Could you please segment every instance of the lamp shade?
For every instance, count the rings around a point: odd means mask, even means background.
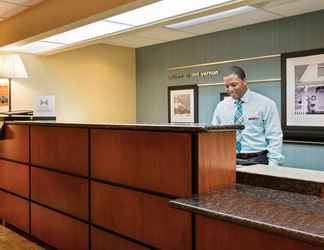
[[[11,79],[18,78],[27,78],[28,76],[24,65],[19,55],[13,54],[7,55],[0,55],[0,78],[7,78]]]

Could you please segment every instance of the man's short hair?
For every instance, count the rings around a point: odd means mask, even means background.
[[[245,72],[241,67],[237,66],[231,66],[231,67],[227,69],[224,73],[224,77],[233,74],[237,75],[241,80],[246,80],[246,76]]]

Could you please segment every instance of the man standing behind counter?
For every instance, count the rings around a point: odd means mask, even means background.
[[[237,158],[253,162],[275,166],[283,157],[281,153],[282,145],[282,133],[279,116],[275,103],[271,99],[250,90],[247,85],[246,75],[243,69],[237,66],[233,66],[226,71],[224,75],[224,82],[226,90],[230,97],[225,99],[218,104],[214,112],[212,123],[214,125],[241,124],[245,126],[244,130],[237,131],[236,144]]]

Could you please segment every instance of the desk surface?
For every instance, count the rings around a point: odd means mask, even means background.
[[[138,130],[146,130],[153,131],[151,130],[163,131],[196,132],[202,132],[229,131],[238,129],[242,129],[245,127],[242,125],[228,125],[214,126],[209,124],[189,123],[111,123],[107,122],[97,123],[78,122],[56,121],[30,121],[9,121],[5,123],[8,124],[32,125],[43,126],[49,126],[72,127],[97,128],[117,129]]]
[[[240,224],[244,226],[251,227],[264,231],[280,234],[284,236],[324,246],[324,200],[314,196],[281,191],[246,185],[238,184],[231,188],[227,188],[216,190],[212,192],[195,196],[191,198],[178,199],[170,202],[171,206],[218,219]]]
[[[237,172],[255,174],[267,176],[279,177],[281,178],[299,180],[319,183],[324,184],[324,171],[313,170],[296,168],[280,166],[276,167],[272,167],[267,165],[257,164],[258,165],[242,166],[238,165],[237,168]]]

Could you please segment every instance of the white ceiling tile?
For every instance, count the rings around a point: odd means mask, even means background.
[[[11,11],[17,7],[17,5],[5,2],[0,2],[0,16],[4,16],[7,12]]]
[[[24,4],[30,1],[31,0],[5,0],[5,2],[7,2],[17,4]]]
[[[169,41],[182,39],[191,37],[195,35],[195,34],[190,33],[176,30],[174,30],[162,27],[155,27],[157,28],[152,28],[138,32],[137,35],[142,36],[149,38],[155,39],[163,41]]]
[[[163,41],[155,39],[144,37],[136,35],[124,35],[117,38],[108,38],[104,40],[103,39],[103,43],[120,46],[126,47],[137,48],[151,45],[156,44],[164,42]]]
[[[26,5],[31,6],[38,4],[39,3],[44,1],[42,0],[29,0],[26,4]]]
[[[323,9],[324,9],[324,0],[281,0],[277,1],[273,1],[263,6],[263,9],[277,13],[284,16],[291,16],[310,12],[317,11]]]
[[[27,9],[27,7],[23,6],[15,6],[17,7],[13,8],[5,13],[3,16],[6,18],[11,17],[18,14],[19,13]]]
[[[204,34],[233,28],[252,24],[267,21],[276,19],[281,18],[281,16],[257,9],[255,11],[247,13],[218,20],[203,24],[193,26],[186,28],[180,30],[184,31],[199,34]]]

